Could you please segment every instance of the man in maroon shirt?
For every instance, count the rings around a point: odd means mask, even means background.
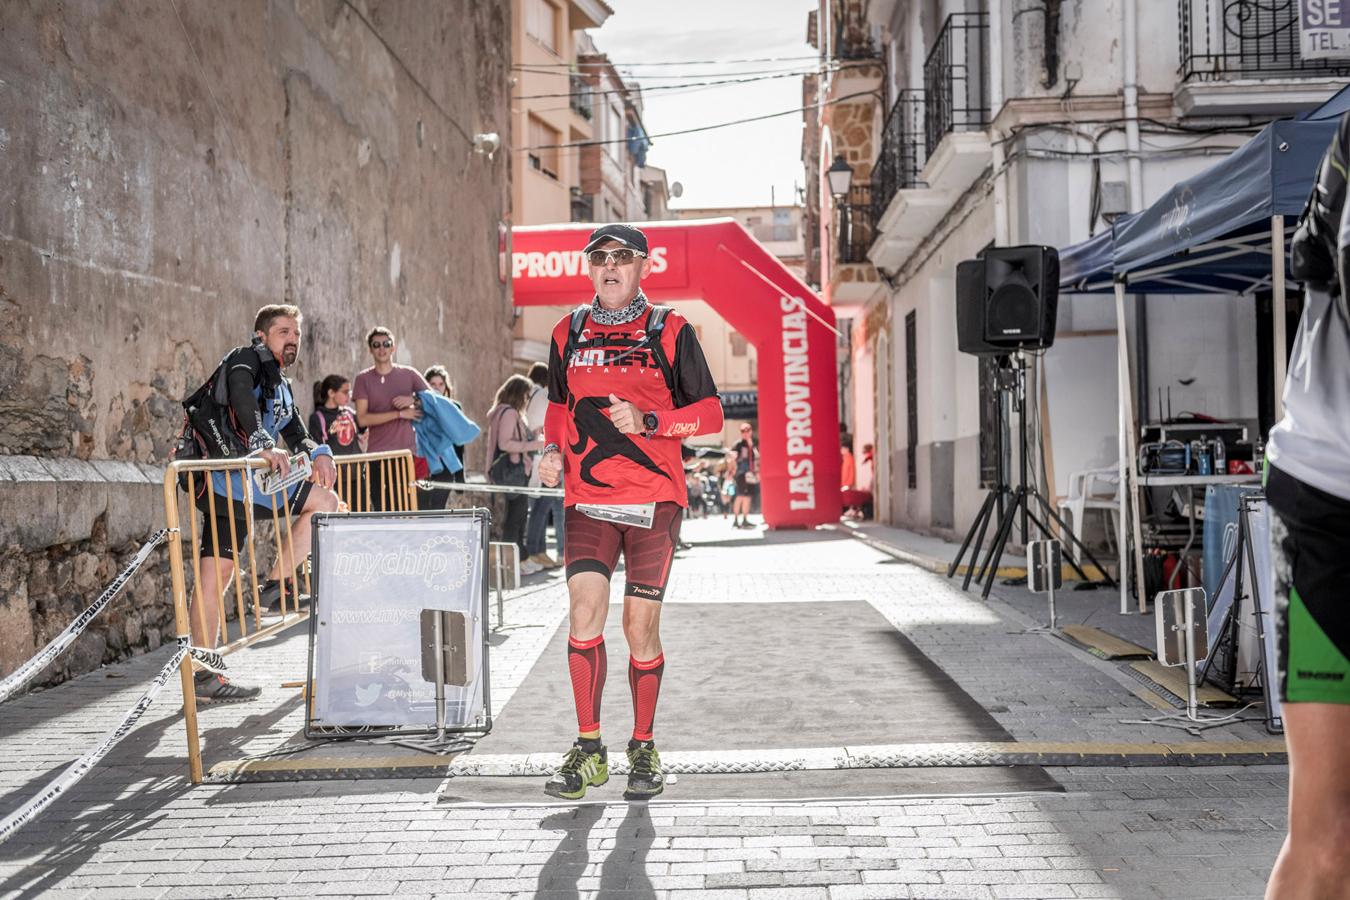
[[[388,328],[377,326],[367,334],[367,343],[375,365],[360,372],[355,378],[353,396],[359,426],[367,429],[367,453],[405,450],[415,451],[416,441],[412,423],[421,417],[421,411],[414,405],[416,392],[429,389],[427,383],[417,369],[393,363],[396,346],[394,335]],[[370,491],[372,510],[382,511],[395,505],[383,478],[383,466],[377,463],[370,466]]]
[[[549,368],[549,406],[544,428],[546,443],[539,462],[541,482],[553,487],[563,475],[566,573],[570,597],[568,660],[580,735],[544,788],[549,795],[575,800],[608,779],[607,751],[600,738],[600,702],[607,669],[603,629],[608,613],[611,578],[622,552],[626,568],[623,625],[631,656],[628,671],[634,711],[634,732],[626,750],[630,769],[625,799],[642,799],[661,793],[665,784],[651,730],[665,662],[658,632],[661,609],[687,496],[681,451],[681,438],[721,431],[723,420],[720,398],[693,328],[676,312],[649,304],[639,285],[651,269],[646,235],[629,225],[606,225],[592,232],[585,249],[595,296],[591,304],[560,320],[552,335]]]

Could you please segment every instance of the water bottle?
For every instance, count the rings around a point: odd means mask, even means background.
[[[1226,449],[1222,438],[1215,438],[1212,445],[1213,468],[1216,475],[1227,475]]]
[[[1196,461],[1196,470],[1198,475],[1203,476],[1208,476],[1212,474],[1212,461],[1208,444],[1204,440],[1196,441],[1195,451],[1193,455]]]

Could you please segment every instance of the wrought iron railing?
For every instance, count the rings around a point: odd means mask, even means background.
[[[920,175],[926,159],[923,91],[916,89],[907,89],[900,92],[887,117],[880,141],[880,150],[872,173],[872,214],[874,222],[879,222],[895,194],[902,189],[912,188],[920,185]]]
[[[983,130],[989,123],[987,59],[988,55],[988,13],[955,13],[947,17],[924,64],[925,116],[926,151],[930,155],[946,135],[953,132]]]
[[[587,120],[593,119],[593,103],[592,88],[588,81],[581,75],[574,73],[570,75],[570,103],[571,109]]]
[[[1304,60],[1300,52],[1298,24],[1298,4],[1293,0],[1178,0],[1181,72],[1183,82],[1272,77],[1332,77],[1350,75],[1350,60],[1318,59]]]
[[[837,216],[837,246],[836,263],[868,263],[867,253],[875,237],[873,210],[871,199],[871,185],[864,183],[852,185],[843,203],[837,203],[835,207]]]

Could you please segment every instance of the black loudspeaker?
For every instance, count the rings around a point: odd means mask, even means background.
[[[984,340],[985,278],[985,263],[983,258],[958,262],[956,278],[956,303],[958,347],[961,352],[977,355],[1001,355],[1009,352],[1007,348],[996,346]]]
[[[959,263],[957,269],[957,305],[958,347],[963,352],[979,355],[1001,355],[1021,349],[1040,350],[1053,345],[1056,324],[1059,271],[1058,252],[1052,247],[1030,245],[986,250],[981,258]]]

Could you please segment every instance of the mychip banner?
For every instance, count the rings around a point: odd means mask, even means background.
[[[486,525],[482,510],[471,515],[443,512],[316,516],[313,561],[316,579],[310,667],[315,691],[308,725],[324,728],[433,728],[437,725],[433,620],[442,613],[447,729],[465,730],[483,725],[488,714],[485,599]]]

